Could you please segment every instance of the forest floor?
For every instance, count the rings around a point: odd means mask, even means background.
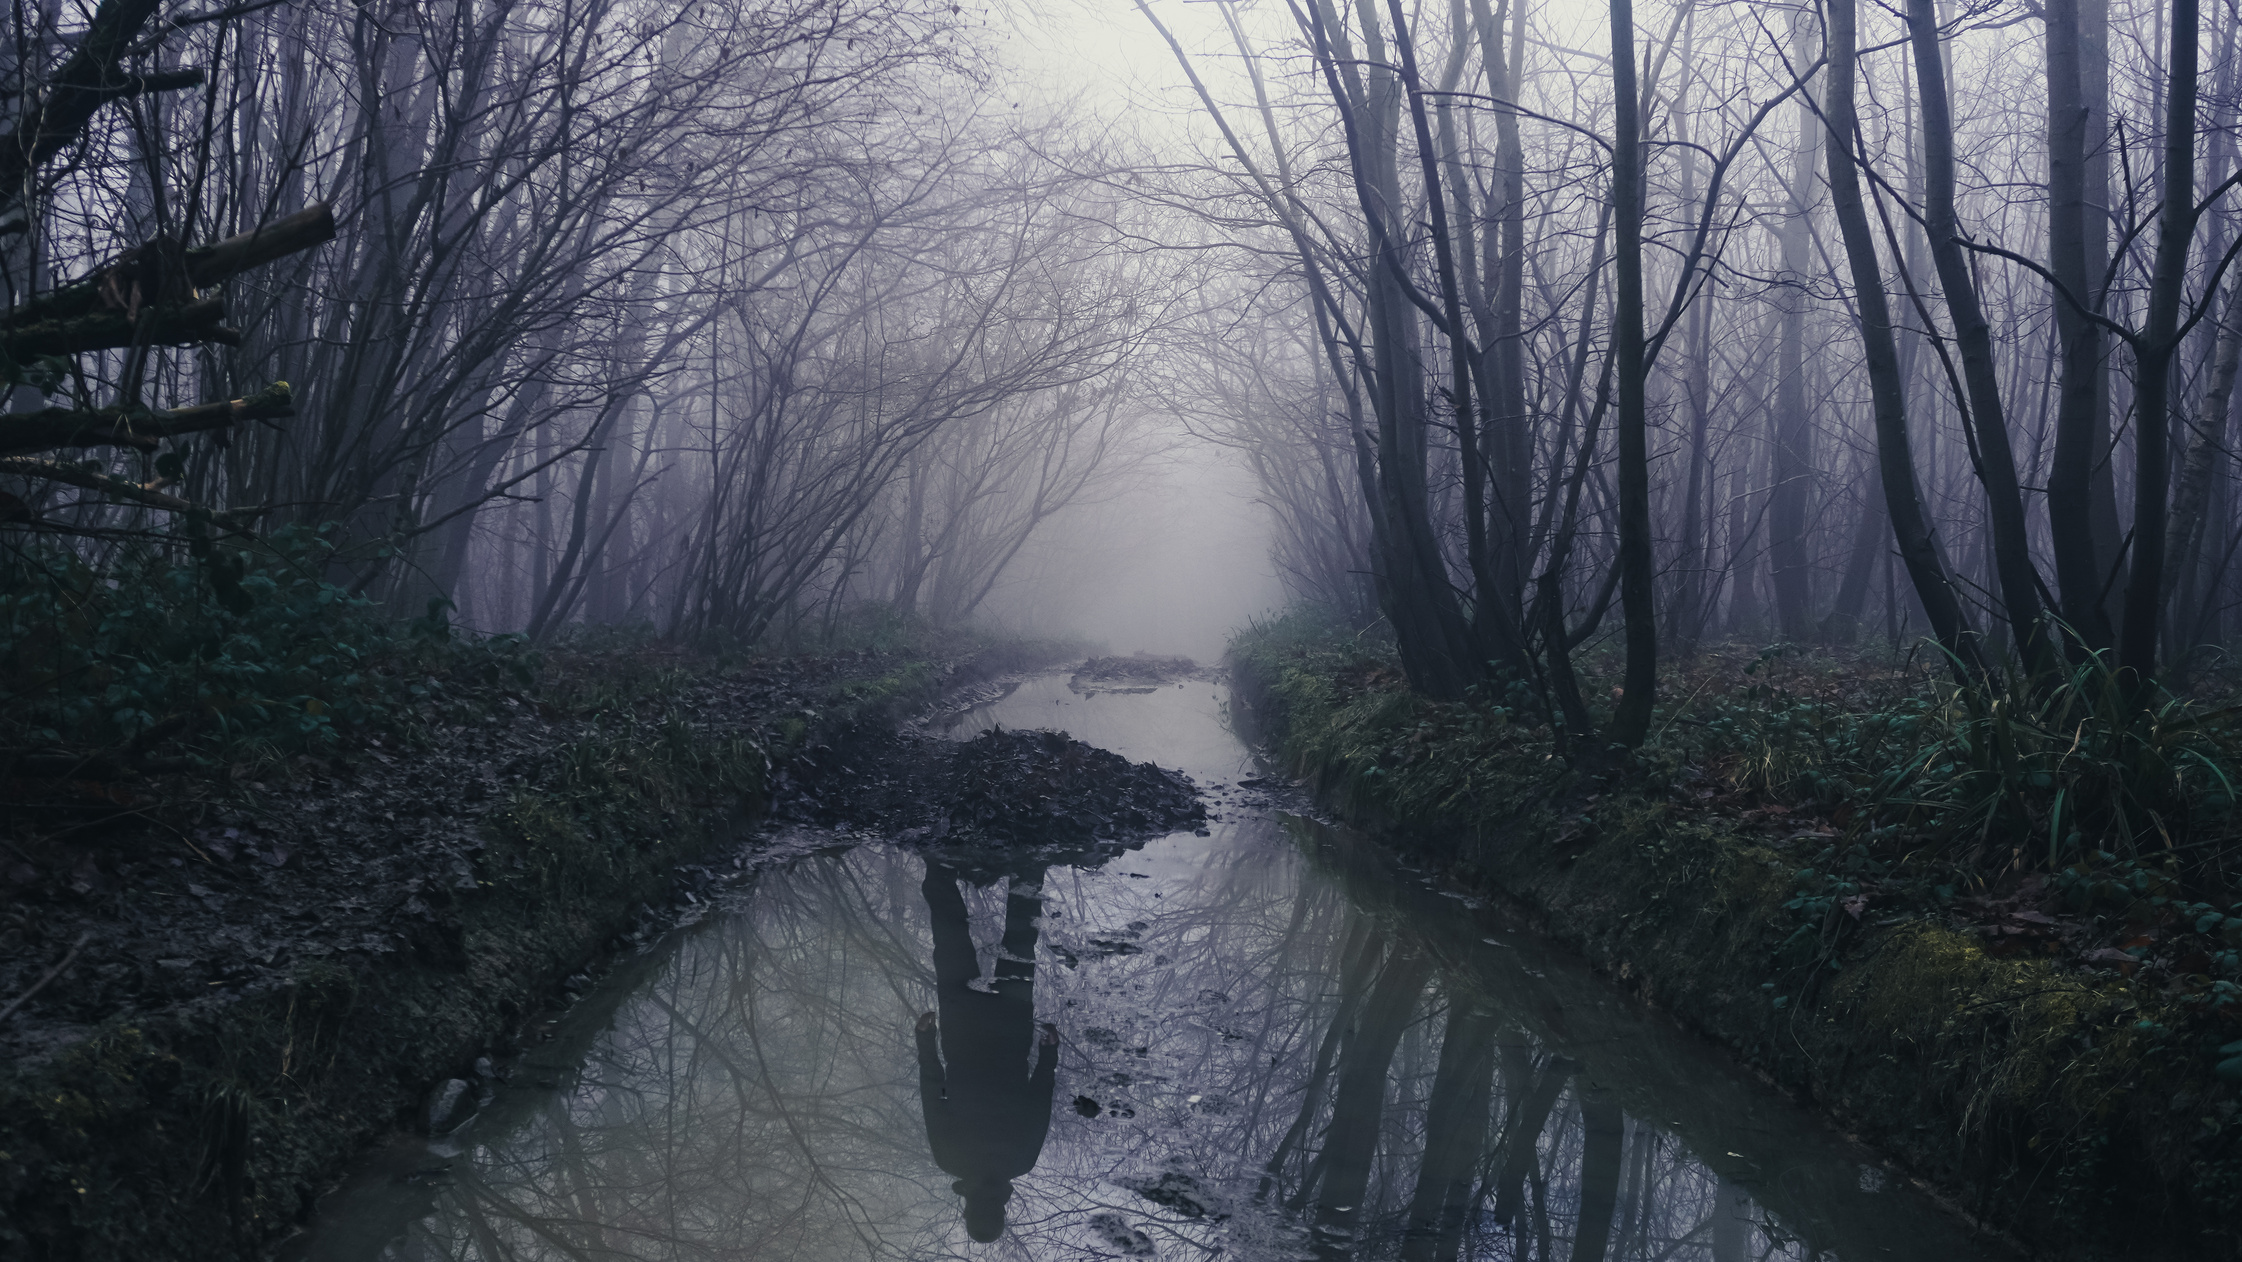
[[[2121,846],[2112,820],[2080,805],[2107,784],[2081,784],[2091,721],[2081,717],[2044,755],[2001,708],[1959,715],[1936,682],[1904,662],[1714,649],[1664,679],[1653,740],[1630,759],[1563,751],[1531,708],[1482,697],[1443,706],[1410,694],[1390,657],[1294,619],[1247,633],[1231,646],[1236,694],[1267,742],[1336,812],[1481,889],[1519,901],[1557,938],[1902,1161],[1972,1215],[2052,1256],[2242,1256],[2242,1131],[2234,1080],[2242,1075],[2236,899],[2224,873],[2232,816],[2191,780],[2192,815],[2165,801],[2122,800],[2169,831]],[[2125,752],[2137,761],[2183,748],[2216,764],[2226,737],[2211,705],[2177,702]],[[2006,764],[1970,751],[2004,742]]]
[[[994,733],[960,744],[895,729],[900,720],[1012,673],[1063,660],[1070,646],[954,638],[891,650],[718,661],[647,644],[547,653],[534,683],[454,688],[447,702],[323,752],[106,779],[12,779],[0,841],[0,1252],[20,1258],[236,1257],[301,1219],[333,1172],[372,1133],[470,1107],[475,1069],[534,1035],[558,1002],[583,990],[602,957],[661,933],[785,842],[786,823],[845,821],[950,849],[1043,836],[1063,850],[1113,849],[1204,818],[1190,782],[1047,733]]]
[[[442,911],[507,877],[490,869],[490,837],[540,800],[586,797],[598,778],[631,777],[649,800],[638,805],[657,828],[677,824],[679,811],[741,809],[760,789],[766,757],[847,685],[886,674],[893,664],[865,655],[761,659],[704,671],[682,656],[642,647],[626,654],[558,655],[539,688],[493,694],[480,711],[322,756],[299,755],[243,774],[182,772],[124,780],[11,782],[0,927],[0,991],[16,1010],[0,1028],[0,1056],[22,1067],[82,1040],[107,1021],[225,999],[284,980],[309,962],[454,954],[460,949],[457,927]],[[701,768],[673,755],[658,785],[644,743],[664,754],[721,750]]]

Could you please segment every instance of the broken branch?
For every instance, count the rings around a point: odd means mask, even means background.
[[[285,418],[293,415],[292,388],[284,381],[244,398],[172,410],[114,407],[95,410],[52,408],[32,413],[0,416],[0,456],[16,456],[68,447],[121,446],[144,452],[154,451],[162,439],[227,427],[241,421]]]

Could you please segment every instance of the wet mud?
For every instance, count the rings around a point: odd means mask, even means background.
[[[1184,680],[1204,682],[1216,680],[1218,672],[1203,668],[1191,659],[1182,657],[1163,657],[1139,653],[1131,656],[1091,657],[1071,674],[1067,683],[1071,690],[1085,697],[1105,693],[1144,694]]]

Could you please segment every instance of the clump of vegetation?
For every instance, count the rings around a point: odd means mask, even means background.
[[[1403,825],[1406,841],[1469,880],[1501,880],[1626,978],[1630,962],[1657,996],[1818,1098],[1885,1118],[1879,1137],[1957,1179],[2025,1179],[2064,1213],[2096,1219],[2125,1186],[2181,1180],[2208,1223],[2242,1202],[2242,905],[2227,869],[2238,844],[2234,787],[2242,755],[2242,713],[2167,694],[2144,706],[2098,658],[2058,676],[1957,686],[1935,659],[1715,644],[1667,674],[1646,740],[1628,755],[1559,745],[1524,694],[1431,701],[1409,687],[1390,644],[1302,612],[1249,629],[1230,646],[1242,712],[1352,820]]]
[[[454,635],[440,601],[423,617],[402,622],[327,579],[325,535],[285,531],[253,545],[192,540],[186,550],[138,540],[95,562],[78,549],[35,543],[11,548],[0,563],[0,768],[17,778],[96,780],[139,771],[193,770],[327,752],[370,736],[407,736],[461,707],[480,708],[499,690],[529,684],[533,662],[519,637],[472,638]]]
[[[1524,688],[1474,687],[1461,702],[1435,702],[1409,689],[1389,642],[1314,611],[1296,611],[1249,628],[1230,645],[1230,658],[1244,668],[1236,681],[1256,723],[1281,736],[1281,755],[1290,765],[1327,776],[1323,789],[1349,809],[1361,809],[1415,824],[1472,825],[1473,821],[1505,819],[1550,797],[1569,766],[1556,758],[1554,734]]]
[[[1648,739],[1626,764],[1566,756],[1524,692],[1436,703],[1409,689],[1387,644],[1302,612],[1251,628],[1231,646],[1258,717],[1283,736],[1281,754],[1358,818],[1385,818],[1466,841],[1484,834],[1557,845],[1604,831],[1680,836],[1700,821],[1783,856],[1792,926],[1777,955],[1826,961],[1851,930],[1872,919],[1927,917],[1969,936],[1995,957],[2038,957],[2138,978],[2212,1020],[2174,1045],[2202,1042],[2206,1054],[2236,1041],[2242,1021],[2242,899],[2229,870],[2242,838],[2235,788],[2242,775],[2242,712],[2165,694],[2144,706],[2100,655],[2055,678],[2007,677],[1960,687],[1931,661],[1817,653],[1783,645],[1746,653],[1709,651],[1670,675]],[[2242,1081],[2242,1051],[2214,1057]]]

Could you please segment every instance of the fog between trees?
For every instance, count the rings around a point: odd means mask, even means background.
[[[1607,641],[1626,656],[1609,738],[1643,738],[1657,669],[1710,639],[1941,642],[1959,676],[2108,650],[2137,679],[2175,679],[2233,633],[2242,527],[2226,420],[2242,339],[2235,299],[2236,10],[2192,3],[1538,4],[1531,0],[1302,0],[1007,12],[896,0],[790,0],[753,6],[530,2],[61,5],[14,8],[2,65],[15,139],[5,150],[9,546],[48,535],[95,561],[127,548],[325,531],[334,581],[415,615],[439,598],[468,626],[544,639],[607,623],[724,642],[800,642],[867,608],[1054,630],[1072,615],[1161,600],[1190,567],[1141,564],[1125,592],[1112,579],[1142,524],[1227,494],[1224,461],[1249,475],[1282,595],[1391,632],[1414,685],[1438,697],[1501,677],[1525,680],[1567,731],[1595,727],[1575,660]],[[1236,579],[1195,600],[1231,619],[1273,602],[1248,543],[1200,551]]]

